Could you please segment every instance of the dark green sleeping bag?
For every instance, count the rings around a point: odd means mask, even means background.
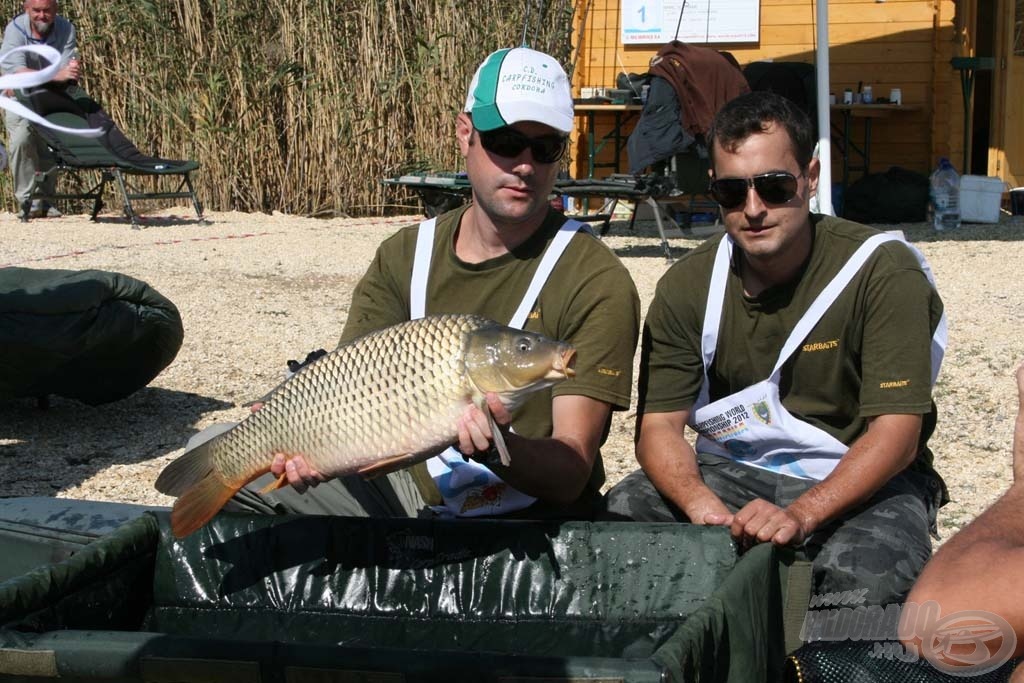
[[[62,396],[93,405],[119,400],[144,387],[171,363],[183,342],[183,328],[180,315],[173,303],[144,282],[119,273],[102,271],[42,270],[0,267],[0,398]]]

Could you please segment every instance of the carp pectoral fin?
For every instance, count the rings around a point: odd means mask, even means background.
[[[506,467],[510,466],[511,462],[510,454],[502,432],[492,415],[489,409],[485,407],[484,411],[487,416],[491,430],[495,447],[499,453],[501,464]]]
[[[421,454],[412,453],[388,457],[377,461],[358,470],[357,473],[366,479],[370,479],[406,468],[419,461],[424,459]]]
[[[285,472],[275,480],[259,490],[261,495],[283,488],[288,485],[287,474]]]
[[[358,470],[357,473],[366,479],[370,479],[406,468],[435,456],[445,451],[447,447],[443,446],[419,452],[403,454],[384,458],[377,461]],[[410,473],[416,482],[418,473],[414,471]],[[424,467],[422,475],[426,477],[432,482]],[[417,487],[421,483],[417,481]]]

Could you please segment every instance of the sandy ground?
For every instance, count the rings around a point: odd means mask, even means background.
[[[0,214],[0,266],[118,271],[146,281],[178,305],[185,325],[185,341],[175,361],[148,386],[124,400],[95,408],[56,397],[47,411],[39,410],[33,400],[0,400],[0,495],[81,498],[151,504],[171,503],[151,486],[160,470],[181,452],[187,438],[211,423],[245,417],[244,403],[258,397],[281,380],[288,359],[302,359],[309,350],[334,347],[348,311],[351,292],[383,237],[420,217],[377,219],[310,219],[279,215],[213,213],[205,225],[195,224],[186,208],[153,213],[137,231],[121,218],[106,215],[93,224],[84,215],[20,223],[13,214]],[[1016,400],[1013,370],[1024,355],[1019,323],[1024,317],[1018,248],[1024,235],[1024,224],[1003,216],[1000,225],[966,225],[954,233],[934,233],[925,225],[881,226],[901,230],[927,255],[937,278],[950,321],[950,343],[936,395],[940,413],[938,429],[931,442],[938,468],[949,484],[952,500],[940,513],[940,528],[946,538],[999,496],[1011,481],[1010,445]],[[645,307],[667,265],[653,223],[640,222],[633,230],[619,220],[604,240],[629,267]],[[634,468],[632,441],[634,411],[617,414],[604,454],[611,485]],[[677,257],[700,241],[670,232],[671,247]]]

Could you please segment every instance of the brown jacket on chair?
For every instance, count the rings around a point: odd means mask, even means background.
[[[667,79],[675,89],[679,102],[683,128],[699,139],[704,140],[718,109],[728,101],[739,95],[750,92],[750,88],[741,70],[720,52],[710,48],[686,44],[678,41],[672,41],[661,48],[651,61],[649,73]]]

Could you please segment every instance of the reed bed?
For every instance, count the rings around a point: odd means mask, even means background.
[[[209,209],[317,215],[384,215],[415,205],[405,191],[383,187],[379,180],[415,169],[449,170],[459,168],[453,122],[475,66],[493,49],[521,44],[525,32],[529,44],[569,63],[573,6],[572,0],[474,0],[465,3],[452,0],[134,0],[63,0],[60,11],[77,26],[84,73],[82,84],[145,153],[200,160],[202,167],[196,178],[203,201]],[[2,192],[7,210],[14,210],[9,174],[4,174]]]

